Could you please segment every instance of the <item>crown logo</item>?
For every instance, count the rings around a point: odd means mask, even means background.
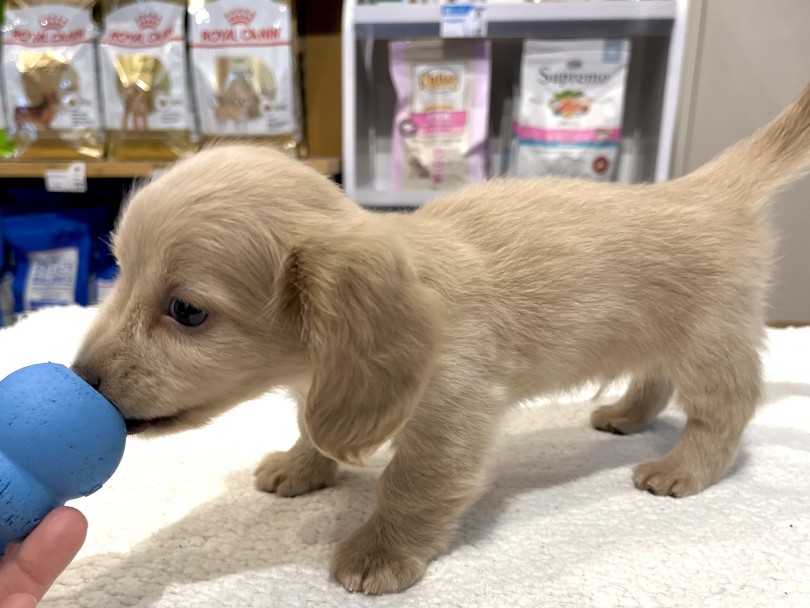
[[[136,21],[140,29],[156,29],[163,18],[158,13],[149,11],[141,14],[136,17]]]
[[[244,8],[236,8],[224,14],[225,15],[227,22],[233,27],[237,25],[249,25],[256,15],[255,11]]]
[[[61,15],[53,14],[45,14],[40,20],[40,24],[43,30],[62,30],[69,20]]]

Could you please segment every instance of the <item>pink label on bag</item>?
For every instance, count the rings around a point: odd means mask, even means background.
[[[464,111],[438,111],[440,112],[419,113],[415,113],[410,116],[416,126],[420,135],[425,135],[446,134],[451,135],[459,133],[465,128],[467,121],[467,113]]]
[[[553,143],[577,143],[600,142],[619,142],[621,135],[621,130],[617,128],[611,129],[549,129],[525,126],[515,123],[513,126],[514,132],[521,141],[539,141]]]

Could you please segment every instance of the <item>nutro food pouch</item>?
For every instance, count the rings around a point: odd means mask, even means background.
[[[629,52],[629,40],[610,39],[606,40],[526,40],[523,49],[520,91],[517,103],[510,160],[510,174],[518,176],[562,175],[602,180],[612,179],[617,165]]]
[[[101,80],[104,99],[105,122],[108,132],[108,152],[111,157],[124,160],[135,159],[174,159],[194,152],[194,117],[192,111],[186,57],[185,30],[186,7],[183,0],[105,0],[103,7],[103,34],[99,43]]]
[[[394,121],[390,172],[392,189],[436,190],[455,189],[470,182],[488,178],[488,163],[487,144],[490,78],[490,41],[480,39],[444,39],[446,40],[392,41],[389,46],[390,71],[397,97],[397,103]]]
[[[96,28],[92,18],[93,0],[65,0],[61,3],[30,0],[9,0],[6,4],[3,31],[3,71],[7,126],[16,144],[16,155],[31,158],[100,158],[103,154],[103,134],[101,127],[95,48]]]
[[[301,140],[300,114],[294,45],[294,24],[289,3],[269,0],[191,0],[189,4],[189,43],[201,133],[206,138],[234,137],[267,140],[294,154]]]

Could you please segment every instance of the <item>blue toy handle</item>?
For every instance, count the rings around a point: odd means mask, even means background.
[[[21,541],[51,510],[69,500],[94,493],[113,475],[123,455],[126,436],[125,422],[119,411],[97,391],[67,367],[55,364],[40,364],[20,369],[0,382],[0,547],[4,552],[8,544]]]
[[[4,555],[9,544],[19,542],[25,538],[40,522],[48,512],[59,506],[50,495],[33,477],[0,454],[0,477],[3,483],[0,493],[3,502],[2,523],[2,535],[0,535],[0,556]]]

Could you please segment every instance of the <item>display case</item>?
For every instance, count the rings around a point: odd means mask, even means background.
[[[497,175],[504,138],[512,139],[511,124],[503,121],[503,108],[519,78],[522,45],[525,39],[627,38],[632,42],[625,94],[617,181],[632,183],[668,179],[684,46],[687,0],[597,0],[591,1],[486,4],[487,38],[491,40],[491,86],[489,124],[490,177]],[[347,194],[360,204],[373,207],[419,206],[441,192],[434,190],[395,189],[391,187],[390,164],[396,95],[389,72],[389,40],[441,37],[442,5],[387,2],[374,4],[345,0],[343,24],[343,181]]]

